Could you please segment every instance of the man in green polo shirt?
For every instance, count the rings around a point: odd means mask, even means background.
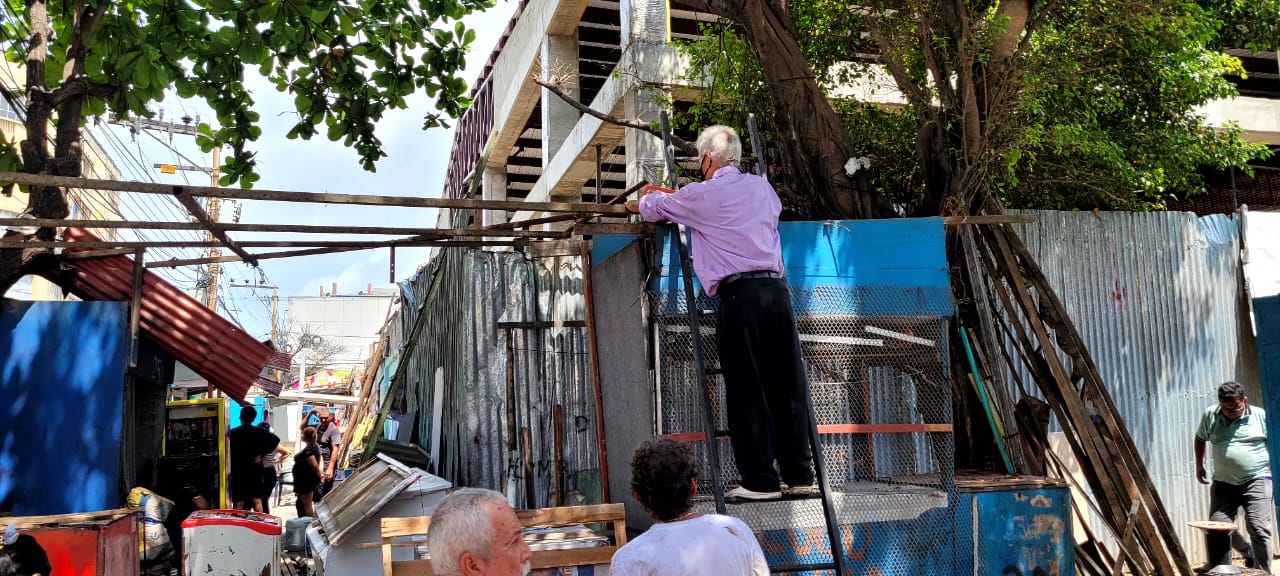
[[[1211,489],[1210,520],[1235,523],[1239,508],[1244,507],[1251,546],[1241,538],[1234,544],[1243,552],[1250,567],[1270,571],[1271,549],[1271,533],[1270,529],[1272,489],[1267,443],[1266,414],[1261,408],[1250,406],[1242,386],[1235,382],[1226,382],[1218,387],[1218,404],[1208,408],[1202,418],[1196,434],[1195,447],[1197,478],[1202,484],[1209,484],[1204,464],[1205,444],[1211,444],[1214,464]],[[1209,567],[1230,563],[1230,547],[1227,537],[1219,532],[1209,536]]]

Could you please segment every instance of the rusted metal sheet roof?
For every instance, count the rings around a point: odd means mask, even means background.
[[[160,346],[228,396],[242,401],[251,387],[256,384],[273,351],[230,322],[204,306],[154,273],[147,271],[144,275],[141,312],[140,330]],[[134,260],[126,255],[64,261],[61,270],[50,272],[50,279],[82,299],[96,301],[129,301],[132,296]],[[69,241],[98,241],[94,235],[84,229],[68,228],[64,234]]]

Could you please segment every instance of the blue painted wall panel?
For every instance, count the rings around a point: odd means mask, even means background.
[[[841,526],[844,556],[852,574],[901,575],[986,574],[1008,576],[1041,576],[1074,574],[1074,538],[1071,532],[1070,495],[1068,488],[958,493],[955,508],[946,507],[927,512],[916,519]],[[761,544],[770,565],[828,563],[831,558],[825,528],[767,531],[760,535]]]
[[[977,518],[974,537],[977,541],[976,558],[978,574],[998,574],[1006,576],[1039,576],[1074,574],[1074,538],[1072,533],[1069,489],[1064,487],[1032,490],[1016,490],[962,494],[962,501],[966,501]]]
[[[634,234],[611,234],[609,235],[598,235],[593,237],[591,244],[591,264],[593,268],[598,266],[631,243],[640,237]]]
[[[956,567],[968,563],[959,558],[956,535],[968,528],[960,525],[951,508],[941,508],[924,514],[913,520],[875,522],[841,526],[842,547],[849,573],[859,575],[902,576],[957,574],[972,573]],[[766,531],[758,536],[769,566],[822,564],[832,562],[825,526],[803,529]]]
[[[945,250],[945,231],[941,218],[803,222],[786,222],[779,226],[784,259],[796,314],[845,314],[919,316],[951,316],[951,307]],[[658,247],[657,263],[660,268],[650,288],[672,295],[682,295],[683,284],[673,226],[661,226],[653,239]],[[602,256],[613,253],[615,241],[611,240],[596,251]],[[669,313],[679,311],[676,297]]]
[[[128,322],[126,302],[32,302],[0,301],[0,398],[5,399],[0,405],[0,511],[20,515],[38,515],[76,513],[117,508],[119,504],[117,491]]]
[[[1263,393],[1262,405],[1269,415],[1280,414],[1280,296],[1252,299],[1260,375],[1260,386]],[[1269,416],[1268,421],[1268,447],[1273,478],[1280,478],[1280,440],[1280,420],[1275,416]],[[1280,499],[1276,499],[1274,504],[1280,514]]]

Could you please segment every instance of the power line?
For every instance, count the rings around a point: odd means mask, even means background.
[[[120,205],[124,202],[124,196],[143,196],[148,202],[155,202],[152,198],[145,198],[147,195],[125,194],[116,193],[113,199],[100,190],[70,189],[68,201],[79,207],[83,205],[82,199],[89,198],[96,199],[98,204],[110,211],[123,220],[129,220],[120,209]],[[124,159],[131,160],[137,165],[142,165],[138,158],[134,157],[112,132],[108,130],[106,142],[116,148]],[[25,120],[26,116],[26,105],[19,100],[15,101],[6,89],[4,96],[9,99],[19,117]],[[16,87],[21,85],[10,68],[4,67],[4,72],[11,84]],[[82,137],[92,137],[92,133],[87,124],[82,130]],[[169,252],[171,258],[178,258],[184,254]],[[5,8],[12,15],[11,7],[5,2]],[[49,143],[54,142],[51,135],[46,138]],[[146,240],[143,234],[135,232],[140,238]],[[157,253],[163,254],[163,251],[157,249]],[[174,283],[182,284],[181,280]],[[178,280],[171,277],[171,281]],[[190,272],[184,272],[189,276]],[[148,175],[143,171],[143,175]]]

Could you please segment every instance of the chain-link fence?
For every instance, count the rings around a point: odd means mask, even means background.
[[[897,314],[893,312],[916,309],[919,298],[947,297],[910,288],[821,286],[791,289],[836,517],[843,530],[845,554],[857,575],[874,568],[882,574],[948,573],[955,564],[956,528],[951,389],[946,363],[947,317]],[[711,474],[707,464],[703,412],[704,389],[694,367],[691,331],[682,293],[650,292],[658,383],[658,433],[694,441],[704,466],[699,483],[698,512],[714,512]],[[730,504],[727,513],[742,518],[760,536],[771,565],[831,562],[821,498]],[[739,484],[727,430],[723,383],[716,343],[716,300],[701,296],[697,302],[702,322],[701,344],[706,360],[721,465],[720,478],[725,490]]]

